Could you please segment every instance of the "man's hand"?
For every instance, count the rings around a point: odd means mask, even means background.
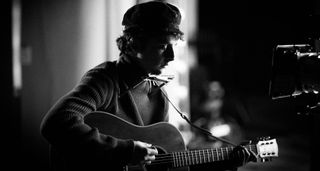
[[[257,161],[257,157],[255,153],[253,152],[240,145],[238,146],[236,146],[231,153],[231,155],[230,157],[232,165],[235,167],[243,166],[244,165],[251,161]]]
[[[138,141],[134,141],[134,150],[132,158],[131,164],[150,164],[154,159],[155,161],[155,155],[159,154],[158,153],[157,149],[155,148],[150,144],[144,142]]]

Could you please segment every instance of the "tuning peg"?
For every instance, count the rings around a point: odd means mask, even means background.
[[[263,137],[258,138],[262,141],[270,140],[272,138],[270,136],[266,136],[264,137]]]
[[[264,137],[265,142],[266,141],[270,139],[270,136],[265,136],[267,137]]]

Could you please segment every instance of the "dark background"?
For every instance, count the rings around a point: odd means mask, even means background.
[[[198,42],[199,62],[207,68],[211,79],[221,80],[225,86],[231,89],[243,90],[255,93],[260,93],[265,94],[268,90],[268,83],[270,76],[272,52],[276,45],[283,44],[300,44],[309,43],[309,38],[319,38],[319,17],[316,13],[317,8],[316,1],[312,0],[301,1],[295,2],[287,0],[283,1],[244,1],[238,2],[228,0],[223,2],[207,1],[199,1],[199,31]]]
[[[273,0],[265,1],[225,1],[221,2],[211,1],[199,1],[199,28],[197,39],[191,42],[197,49],[199,66],[191,76],[191,90],[199,91],[198,83],[202,80],[219,81],[225,89],[226,95],[226,103],[239,104],[244,108],[241,116],[235,116],[243,125],[247,139],[252,139],[258,136],[269,136],[277,138],[279,144],[280,156],[271,163],[246,166],[243,170],[319,170],[315,158],[319,151],[312,146],[319,145],[319,112],[306,115],[298,115],[297,113],[300,102],[295,99],[288,99],[272,100],[269,91],[271,76],[273,50],[277,45],[296,44],[313,44],[315,39],[320,39],[319,15],[320,11],[319,2],[314,0],[298,1],[279,1]]]

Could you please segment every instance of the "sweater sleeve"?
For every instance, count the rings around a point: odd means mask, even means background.
[[[115,89],[115,84],[113,79],[108,74],[104,68],[95,68],[86,73],[80,82],[74,89],[57,101],[44,117],[42,121],[40,130],[42,135],[49,143],[49,144],[57,149],[64,155],[79,161],[90,161],[94,164],[104,163],[120,165],[128,163],[133,152],[134,144],[132,140],[117,139],[117,138],[100,133],[96,128],[92,128],[88,125],[84,123],[84,116],[89,113],[98,109],[104,105],[108,105],[110,102]]]

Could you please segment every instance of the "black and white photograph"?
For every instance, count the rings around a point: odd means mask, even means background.
[[[320,135],[320,0],[293,1],[287,0],[238,1],[192,0],[4,0],[1,6],[2,15],[1,36],[3,55],[1,59],[2,118],[3,170],[84,171],[289,171],[320,171],[318,160]]]

